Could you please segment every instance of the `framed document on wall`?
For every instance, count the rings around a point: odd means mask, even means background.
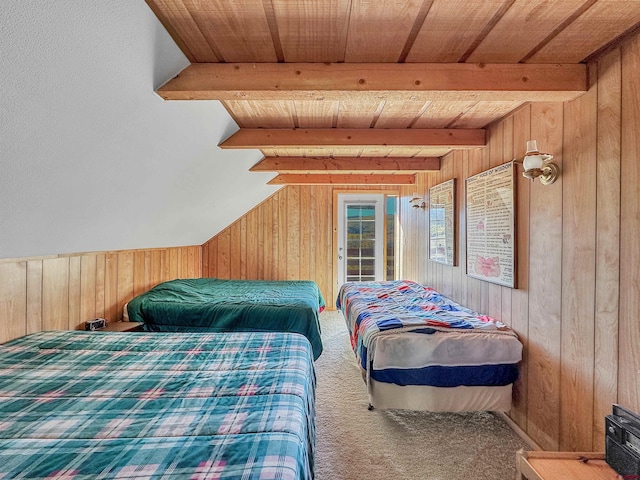
[[[472,176],[466,179],[466,227],[467,275],[476,278],[516,289],[515,262],[515,226],[514,163],[510,162]]]
[[[455,178],[435,186],[429,188],[429,260],[452,266],[455,266],[455,248],[456,242],[455,233]]]

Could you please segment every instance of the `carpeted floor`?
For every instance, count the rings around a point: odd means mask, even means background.
[[[355,362],[355,356],[350,348],[346,326],[340,312],[326,311],[321,314],[324,351],[316,363],[318,380],[316,410],[317,439],[316,444],[316,480],[454,480],[463,479],[486,480],[512,480],[515,475],[515,452],[526,445],[502,419],[487,412],[452,414],[406,411],[367,411],[368,399],[365,386]]]

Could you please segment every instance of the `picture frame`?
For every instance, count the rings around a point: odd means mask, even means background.
[[[456,238],[455,213],[456,185],[455,178],[434,186],[429,189],[429,260],[451,266],[456,266]]]
[[[515,212],[515,168],[513,162],[508,162],[467,178],[465,182],[466,222],[466,273],[470,277],[516,289]]]

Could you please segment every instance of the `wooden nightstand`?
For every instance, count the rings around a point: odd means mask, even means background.
[[[109,322],[106,327],[97,331],[122,332],[142,331],[142,323],[136,322],[130,322],[120,321],[118,322]]]
[[[604,453],[557,452],[543,451],[527,451],[519,450],[516,455],[516,465],[517,469],[516,480],[587,480],[614,480],[620,478],[614,470],[606,463]]]

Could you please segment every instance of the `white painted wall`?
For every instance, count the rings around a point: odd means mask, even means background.
[[[278,189],[265,184],[274,175],[248,172],[248,168],[262,157],[258,151],[221,151],[216,145],[238,128],[219,102],[164,102],[153,91],[187,66],[188,62],[143,0],[0,0],[0,258],[9,258],[79,252],[201,244]]]

